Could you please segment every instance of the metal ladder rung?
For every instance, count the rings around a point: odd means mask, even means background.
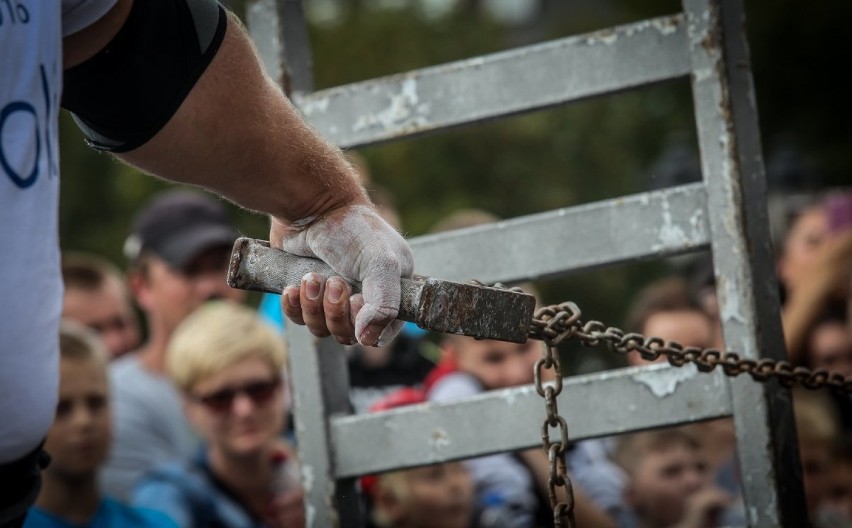
[[[510,220],[495,225],[412,240],[419,273],[463,281],[473,277],[489,282],[554,277],[615,262],[658,257],[712,246],[725,343],[749,359],[784,356],[765,207],[765,182],[741,0],[682,0],[684,13],[311,93],[310,45],[300,0],[249,0],[249,13],[266,67],[288,90],[295,103],[319,132],[345,148],[393,140],[473,122],[521,113],[690,75],[704,182]],[[308,527],[360,526],[361,517],[356,475],[540,445],[541,399],[531,389],[512,389],[459,402],[393,411],[387,414],[349,417],[347,370],[340,346],[328,339],[316,342],[304,329],[288,329],[294,385],[295,427],[299,438]],[[559,398],[561,415],[566,417],[572,440],[731,415],[735,424],[739,465],[748,525],[762,528],[808,525],[788,391],[776,384],[758,385],[746,377],[724,380],[721,373],[697,374],[673,382],[685,372],[656,366],[567,379]]]
[[[654,258],[707,248],[710,240],[706,209],[706,193],[704,184],[696,183],[505,220],[494,226],[483,226],[411,239],[418,273],[458,281],[466,281],[473,278],[490,283],[555,277],[609,264],[640,259]]]
[[[691,67],[684,14],[677,14],[620,26],[610,29],[426,68],[315,92],[308,95],[293,93],[293,101],[309,122],[324,136],[343,148],[358,146],[405,137],[487,119],[535,110],[585,98],[685,76],[690,73]]]
[[[499,452],[530,448],[541,444],[540,430],[542,421],[541,398],[531,385],[485,393],[468,399],[445,403],[432,403],[396,409],[382,413],[332,418],[330,423],[336,479]],[[728,382],[720,371],[708,376],[691,368],[677,368],[666,365],[649,365],[565,379],[559,402],[560,413],[569,418],[569,434],[572,441],[730,415],[732,411]],[[512,428],[506,428],[511,417]]]

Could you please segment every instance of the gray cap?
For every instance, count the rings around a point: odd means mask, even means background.
[[[131,260],[135,260],[146,251],[156,254],[175,268],[183,269],[196,257],[206,250],[218,247],[230,247],[238,236],[237,230],[229,219],[226,209],[222,203],[206,195],[189,191],[180,190],[167,192],[154,197],[137,215],[133,224],[133,231],[126,241],[124,247],[124,254]]]

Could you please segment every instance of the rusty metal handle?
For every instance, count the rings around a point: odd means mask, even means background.
[[[418,276],[411,279],[401,278],[401,300],[398,319],[413,322],[422,328],[435,331],[459,334],[485,339],[493,339],[521,343],[526,341],[535,306],[535,299],[531,295],[483,286],[458,283]],[[269,242],[242,237],[236,241],[232,252],[227,281],[231,287],[280,294],[287,286],[298,286],[306,273],[313,272],[327,278],[338,274],[324,262],[318,259],[298,256],[270,247]],[[349,281],[355,291],[360,291],[361,283]],[[502,316],[493,317],[497,312]]]
[[[299,286],[303,277],[307,274],[313,272],[327,279],[333,276],[340,276],[328,264],[318,258],[302,257],[277,249],[271,248],[268,242],[249,238],[242,237],[235,242],[228,273],[228,284],[235,288],[280,294],[287,286]],[[420,281],[404,278],[401,281],[402,296],[399,319],[416,323],[416,311],[423,286]],[[357,281],[347,280],[355,293],[361,292],[361,284]]]

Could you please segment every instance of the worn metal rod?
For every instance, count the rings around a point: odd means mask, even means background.
[[[401,300],[398,319],[413,322],[427,330],[465,335],[482,339],[492,339],[520,343],[526,342],[535,306],[535,298],[528,294],[478,285],[464,284],[419,276],[401,279]],[[316,258],[300,257],[269,246],[268,242],[242,237],[235,242],[228,273],[228,284],[235,288],[276,293],[281,293],[287,286],[298,286],[307,273],[314,272],[326,278],[338,275],[328,264]],[[361,284],[355,281],[349,281],[355,292],[360,292]],[[501,317],[492,317],[499,312]]]

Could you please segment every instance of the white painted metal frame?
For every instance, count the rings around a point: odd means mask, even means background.
[[[310,48],[300,0],[252,0],[247,21],[268,70],[287,88],[294,103],[317,129],[343,148],[373,144],[534,110],[676,78],[691,77],[704,182],[507,220],[499,224],[413,239],[417,272],[451,280],[509,281],[553,277],[614,263],[712,248],[726,343],[749,358],[784,356],[765,208],[765,182],[741,0],[684,0],[684,13],[312,93]],[[288,328],[294,389],[295,416],[306,496],[308,527],[361,526],[355,477],[369,473],[540,445],[539,428],[545,410],[540,398],[530,386],[491,392],[463,402],[419,405],[374,415],[348,415],[348,381],[342,351],[332,340],[313,340],[303,329]],[[566,379],[558,408],[568,421],[573,440],[733,415],[749,527],[807,526],[789,394],[775,383],[760,386],[747,378],[727,379],[719,372],[704,375],[691,368],[649,366]]]

